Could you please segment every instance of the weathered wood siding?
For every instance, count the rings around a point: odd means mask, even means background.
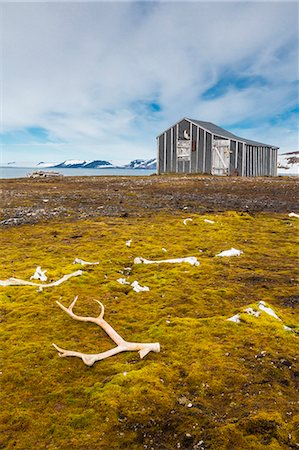
[[[214,135],[198,126],[184,119],[167,130],[157,138],[158,161],[157,166],[158,173],[212,173],[212,148]],[[230,143],[230,157],[228,175],[236,174],[249,177],[258,176],[277,176],[277,149],[269,147],[249,145],[231,138]],[[190,157],[190,161],[177,159],[177,140],[183,140],[185,130],[190,137],[191,152]]]
[[[242,157],[245,161],[245,167],[243,167],[244,174],[242,175],[252,177],[259,176],[277,176],[277,150],[269,147],[245,145],[244,153],[243,153]],[[238,162],[238,170],[240,174],[240,166],[242,166],[242,162]]]
[[[198,127],[194,125],[192,125],[191,128],[191,132],[190,136],[191,142],[191,153],[190,168],[190,172],[195,173],[197,172],[197,133]]]
[[[229,169],[229,173],[227,174],[231,175],[233,174],[236,168],[236,163],[237,153],[236,155],[237,149],[237,142],[233,140],[231,140],[230,143],[230,158]]]
[[[212,170],[212,134],[207,132],[206,135],[206,143],[205,156],[205,160],[204,173],[206,173],[210,174]]]

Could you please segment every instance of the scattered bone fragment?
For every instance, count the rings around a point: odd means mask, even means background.
[[[227,319],[227,321],[235,322],[236,323],[240,323],[240,314],[237,314],[233,316],[232,317]]]
[[[134,281],[131,285],[132,286],[134,291],[136,292],[140,292],[149,291],[149,287],[145,286],[143,286],[139,285],[138,281]]]
[[[37,266],[37,267],[33,276],[30,277],[30,281],[32,279],[43,281],[47,281],[47,276],[45,275],[46,271],[47,270],[43,271],[40,266]]]
[[[215,221],[207,219],[204,219],[204,222],[211,224],[214,224],[215,222]]]
[[[287,215],[290,217],[299,218],[299,214],[297,214],[293,212],[292,212]]]
[[[57,286],[68,280],[69,278],[82,275],[83,271],[79,270],[78,271],[68,274],[64,275],[63,277],[56,281],[51,283],[45,284],[41,284],[28,281],[16,278],[10,278],[6,280],[0,280],[0,286],[13,286],[26,285],[40,287],[41,289],[49,287]]]
[[[281,321],[281,320],[276,314],[273,309],[267,306],[266,305],[264,301],[260,301],[259,304],[259,309],[263,311],[273,317]]]
[[[187,218],[183,221],[184,225],[187,225],[188,221],[193,221],[193,219],[189,218]]]
[[[132,239],[127,241],[126,240],[126,245],[127,247],[131,247]]]
[[[163,252],[167,252],[167,249],[163,248],[162,249]]]
[[[61,348],[54,344],[52,344],[57,351],[60,357],[64,357],[73,356],[81,358],[84,363],[88,366],[92,366],[97,361],[99,361],[124,351],[138,351],[141,359],[147,355],[151,351],[156,352],[160,352],[160,343],[138,343],[125,341],[104,319],[104,307],[102,303],[97,300],[94,300],[101,306],[101,311],[98,317],[77,316],[73,311],[76,302],[78,297],[76,296],[74,300],[68,308],[57,301],[56,302],[60,307],[64,311],[71,317],[76,320],[86,322],[92,322],[100,326],[115,343],[117,346],[110,350],[96,354],[86,354],[79,352],[66,350]]]
[[[233,248],[230,249],[225,251],[220,252],[220,253],[214,256],[218,257],[224,257],[239,256],[244,253],[243,252],[243,251]]]
[[[199,266],[200,264],[197,259],[196,257],[189,257],[172,259],[162,260],[157,260],[159,261],[153,260],[148,260],[144,258],[140,257],[136,257],[134,260],[134,264],[151,264],[170,263],[188,263],[195,266]]]
[[[98,265],[100,262],[99,261],[95,262],[90,262],[83,260],[79,258],[75,258],[75,261],[74,259],[73,264],[89,265]]]
[[[120,278],[116,280],[118,281],[117,282],[124,285],[130,285],[132,286],[134,291],[136,292],[140,292],[149,291],[149,289],[147,286],[143,286],[139,285],[138,281],[135,281],[131,283],[126,280],[126,278]]]
[[[279,321],[282,322],[282,321],[277,315],[272,308],[267,305],[264,301],[259,301],[256,308],[249,307],[244,309],[244,310],[228,319],[226,320],[231,321],[237,323],[241,323],[240,318],[242,313],[246,313],[253,316],[257,318],[261,316],[261,311],[262,311]],[[292,328],[285,325],[283,325],[283,328],[287,331],[294,331]]]
[[[116,280],[118,281],[117,282],[124,285],[130,285],[130,284],[127,280],[126,282],[126,278],[120,278]]]
[[[255,311],[253,308],[249,307],[245,309],[245,312],[250,315],[252,315],[256,317],[259,317],[260,316],[260,312],[259,311]]]

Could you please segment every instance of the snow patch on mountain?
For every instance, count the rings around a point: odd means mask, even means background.
[[[59,168],[98,168],[109,167],[113,167],[113,166],[110,162],[101,160],[96,160],[92,161],[88,160],[78,160],[75,159],[71,160],[66,160],[63,162],[52,167]]]
[[[130,162],[129,164],[124,166],[125,168],[138,169],[146,169],[155,170],[157,161],[156,158],[153,158],[148,160],[140,159],[136,159]]]
[[[278,175],[290,175],[294,176],[294,175],[298,176],[299,174],[299,151],[295,151],[293,152],[289,152],[281,154],[278,154],[278,158],[277,167]]]

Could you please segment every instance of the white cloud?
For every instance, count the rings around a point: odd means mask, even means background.
[[[220,125],[255,119],[266,123],[269,117],[283,112],[295,106],[298,57],[296,43],[298,24],[296,3],[204,2],[96,2],[37,3],[1,3],[3,21],[3,125],[7,131],[21,130],[30,127],[41,127],[47,130],[51,141],[58,145],[8,145],[3,149],[4,157],[10,159],[24,152],[40,153],[38,160],[82,157],[81,151],[84,147],[84,157],[90,159],[128,160],[137,157],[150,157],[155,154],[155,135],[183,116],[213,121]],[[262,76],[266,84],[259,86],[249,86],[242,89],[233,86],[216,99],[203,99],[202,94],[229,73],[240,76]],[[279,139],[282,146],[290,144],[290,133],[278,134],[277,130],[286,130],[284,123],[284,128],[258,127],[254,139],[276,144],[275,139]],[[145,104],[157,101],[163,110],[155,114]]]

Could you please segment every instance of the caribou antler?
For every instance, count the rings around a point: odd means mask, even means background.
[[[86,365],[91,366],[97,361],[99,361],[124,351],[138,351],[141,358],[145,357],[150,351],[159,352],[160,350],[160,343],[135,343],[126,341],[103,319],[104,313],[104,306],[99,300],[93,300],[101,306],[101,311],[98,317],[91,317],[79,316],[74,313],[73,309],[78,298],[77,295],[74,300],[68,308],[67,308],[58,301],[56,302],[60,307],[63,310],[72,318],[79,321],[92,322],[100,326],[117,345],[115,348],[98,354],[86,354],[79,352],[66,350],[61,348],[54,344],[52,344],[58,352],[60,357],[75,356],[81,358]]]

